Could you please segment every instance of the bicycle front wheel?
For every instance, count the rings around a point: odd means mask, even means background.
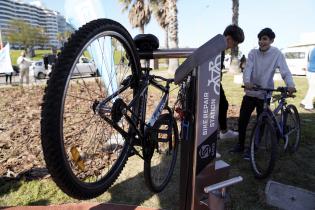
[[[277,153],[277,136],[274,128],[273,123],[269,116],[266,114],[262,113],[257,122],[254,128],[251,136],[250,153],[250,161],[252,170],[256,178],[261,179],[266,178],[272,171],[274,167],[276,159]]]
[[[108,189],[117,178],[126,163],[132,143],[132,128],[122,114],[122,107],[128,106],[136,116],[138,112],[136,100],[132,100],[138,89],[140,69],[139,61],[132,38],[126,30],[117,22],[106,19],[99,19],[86,24],[73,34],[61,53],[48,83],[43,100],[41,124],[41,138],[44,156],[48,170],[56,184],[67,194],[78,199],[88,199],[96,197]]]
[[[171,113],[162,114],[156,122],[149,137],[149,148],[144,148],[144,150],[149,149],[150,157],[145,160],[144,165],[144,173],[146,184],[151,191],[157,193],[162,191],[166,186],[170,180],[174,170],[175,166],[178,148],[178,141],[179,143],[178,134],[178,130],[176,122]]]
[[[298,112],[295,106],[291,104],[287,106],[284,113],[284,118],[285,120],[284,125],[285,133],[284,135],[287,141],[288,141],[288,145],[287,147],[291,153],[292,153],[296,152],[299,146],[301,135],[300,120]]]

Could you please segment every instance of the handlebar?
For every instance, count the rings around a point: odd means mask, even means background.
[[[257,85],[254,86],[250,89],[247,90],[253,90],[257,91],[260,90],[268,92],[266,93],[273,92],[281,92],[283,94],[287,94],[288,92],[288,87],[280,87],[282,86],[275,88],[277,89],[263,88]],[[294,95],[286,95],[286,97],[290,97],[294,98],[296,96]],[[245,89],[247,89],[244,85],[240,86]]]

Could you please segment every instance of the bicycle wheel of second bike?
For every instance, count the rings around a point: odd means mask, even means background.
[[[300,141],[301,135],[300,120],[298,112],[295,106],[291,104],[287,106],[285,112],[284,111],[285,119],[285,136],[287,136],[288,140],[288,150],[292,153],[296,152],[298,149]]]
[[[128,158],[132,136],[127,144],[126,138],[132,130],[122,113],[123,103],[129,105],[138,90],[137,85],[139,81],[139,61],[132,38],[126,30],[117,22],[105,19],[99,19],[86,24],[73,34],[58,58],[56,66],[52,73],[45,92],[42,112],[41,127],[43,152],[47,167],[54,181],[67,194],[78,199],[88,199],[96,197],[106,191],[118,177]],[[129,107],[137,114],[137,102]]]
[[[273,123],[269,116],[262,113],[257,122],[254,128],[251,136],[250,151],[250,159],[251,167],[255,177],[259,179],[266,178],[272,171],[275,165],[277,154],[277,136],[274,128]]]
[[[166,186],[170,180],[174,171],[177,155],[179,138],[178,140],[178,130],[176,122],[171,113],[167,114],[162,114],[156,122],[152,130],[149,138],[150,144],[150,158],[144,162],[144,173],[146,184],[152,192],[161,192]]]

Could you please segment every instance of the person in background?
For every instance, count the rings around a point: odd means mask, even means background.
[[[234,131],[231,130],[227,128],[227,113],[229,105],[225,95],[225,93],[223,89],[222,84],[220,84],[220,98],[219,113],[218,117],[220,129],[220,135],[219,133],[220,139],[223,139],[234,138],[238,137],[238,132]],[[228,25],[224,31],[223,35],[226,37],[227,47],[226,49],[231,49],[236,47],[241,43],[244,41],[244,33],[243,31],[239,26],[235,25]],[[221,72],[224,67],[225,51],[223,51],[221,55]],[[221,74],[221,80],[222,78],[222,72]]]
[[[23,78],[26,77],[26,83],[29,84],[29,67],[32,61],[29,59],[25,57],[25,51],[22,51],[20,56],[19,56],[17,60],[17,64],[19,65],[20,73],[20,85],[23,85]]]
[[[240,60],[240,67],[242,73],[246,65],[246,58],[244,54],[243,54]]]
[[[310,53],[309,56],[309,61],[306,76],[308,80],[308,90],[304,98],[301,102],[301,105],[308,111],[314,111],[314,106],[315,90],[315,48],[313,48]]]
[[[8,83],[9,80],[9,84],[12,84],[12,78],[13,72],[7,72],[9,73],[5,73],[6,83],[7,85]]]
[[[253,49],[249,52],[246,66],[243,75],[243,80],[245,87],[245,95],[243,98],[240,110],[240,115],[238,124],[239,128],[239,138],[238,143],[229,151],[232,153],[239,153],[243,154],[245,147],[245,143],[246,131],[249,120],[254,109],[256,108],[257,118],[263,109],[264,97],[265,92],[260,90],[256,91],[252,89],[255,85],[264,88],[274,88],[273,78],[275,73],[275,69],[279,67],[280,73],[288,88],[289,95],[296,91],[291,73],[286,63],[284,56],[278,48],[271,46],[275,38],[275,33],[269,28],[263,28],[258,34],[258,39],[259,49]],[[249,159],[249,149],[244,154],[244,159]],[[268,95],[269,101],[272,95]]]

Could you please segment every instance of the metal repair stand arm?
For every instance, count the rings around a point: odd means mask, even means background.
[[[225,161],[215,159],[217,154],[216,149],[218,132],[218,118],[220,95],[221,65],[221,52],[226,49],[226,44],[225,37],[221,35],[217,35],[199,48],[194,51],[176,71],[174,80],[177,84],[189,77],[184,105],[185,114],[182,129],[187,129],[183,136],[181,144],[180,187],[180,210],[224,210],[225,195],[227,187],[242,181],[242,177],[236,177],[229,180],[229,171],[230,167]]]

